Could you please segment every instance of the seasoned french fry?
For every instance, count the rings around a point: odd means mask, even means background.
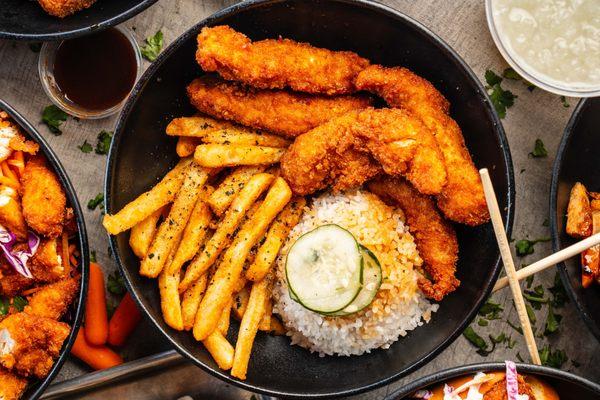
[[[250,291],[248,287],[244,287],[234,295],[233,299],[232,310],[233,314],[236,319],[241,320],[245,312],[248,302]]]
[[[137,257],[141,259],[145,257],[156,231],[158,221],[162,213],[163,208],[160,208],[139,223],[133,226],[130,233],[129,244],[132,250]]]
[[[136,199],[129,203],[114,215],[110,215],[106,214],[103,219],[103,225],[109,234],[116,235],[132,227],[146,218],[160,208],[173,201],[184,180],[184,173],[193,160],[189,158],[181,160],[160,182],[151,189],[137,197]]]
[[[222,313],[218,324],[217,329],[222,335],[226,336],[228,332],[230,321],[231,312],[233,300],[232,298],[228,304],[227,304]]]
[[[201,144],[201,142],[198,138],[190,137],[179,137],[177,141],[176,148],[176,152],[179,157],[187,157],[193,154],[197,145]]]
[[[201,276],[183,293],[181,303],[183,326],[184,330],[191,330],[194,324],[199,304],[207,285],[208,279],[207,272]]]
[[[291,230],[299,221],[306,203],[305,198],[298,198],[289,203],[281,213],[277,217],[269,229],[264,242],[259,248],[254,261],[246,271],[246,278],[251,281],[258,281],[264,278],[275,261],[281,247]]]
[[[577,181],[571,191],[567,211],[566,233],[574,237],[581,238],[590,236],[592,232],[592,219],[590,201],[585,186]]]
[[[243,165],[267,165],[277,163],[285,151],[285,149],[279,148],[260,146],[234,145],[214,144],[202,144],[197,146],[194,154],[194,158],[199,165],[210,168],[223,167],[227,167]]]
[[[196,202],[201,193],[200,187],[207,181],[208,173],[201,167],[196,164],[191,164],[186,171],[185,178],[180,190],[177,195],[168,216],[159,227],[146,256],[140,263],[140,274],[144,276],[154,278],[158,276],[164,267],[167,258],[171,251],[175,248],[173,238],[180,236],[185,227]]]
[[[165,323],[174,329],[179,330],[183,330],[183,326],[182,313],[178,288],[180,277],[179,272],[172,274],[165,268],[160,274],[158,278],[159,293],[161,300],[161,308]],[[178,234],[176,238],[172,239],[175,245],[168,256],[167,263],[171,262],[177,246],[181,240],[181,234]]]
[[[265,313],[266,309],[267,299],[269,295],[270,279],[266,278],[261,281],[253,283],[247,308],[242,319],[235,348],[232,370],[231,375],[240,379],[245,379],[249,360],[254,340],[260,323]]]
[[[225,129],[221,130],[210,132],[202,137],[202,143],[221,144],[242,145],[274,147],[279,148],[285,148],[289,146],[291,142],[279,136],[260,132],[251,132],[235,129]]]
[[[277,178],[270,189],[261,205],[254,215],[243,224],[230,247],[226,251],[220,264],[217,269],[199,306],[198,313],[203,316],[201,319],[197,318],[194,325],[193,332],[195,339],[201,340],[207,337],[216,329],[219,317],[227,302],[232,296],[234,288],[241,276],[244,264],[251,249],[262,237],[273,220],[291,199],[292,192],[285,180],[281,178]]]
[[[246,213],[263,191],[265,191],[274,178],[272,175],[262,173],[253,176],[234,200],[213,235],[207,242],[204,248],[192,261],[189,265],[179,287],[180,293],[184,292],[193,282],[213,264],[223,250],[231,242],[231,237]]]
[[[208,199],[208,203],[215,214],[221,216],[227,209],[237,194],[242,189],[252,176],[264,171],[265,166],[243,166],[234,169],[232,173],[225,177],[221,183],[210,196]]]
[[[272,307],[272,303],[271,299],[270,290],[265,300],[266,301],[265,310],[265,311],[259,324],[258,327],[259,330],[269,332],[271,331]]]
[[[220,368],[224,370],[228,370],[232,367],[234,354],[234,348],[221,333],[217,329],[202,342]]]
[[[232,128],[236,125],[226,121],[220,121],[209,117],[201,116],[193,116],[191,117],[186,117],[176,118],[171,121],[167,127],[166,130],[167,135],[174,136],[201,137],[210,132],[226,128]]]

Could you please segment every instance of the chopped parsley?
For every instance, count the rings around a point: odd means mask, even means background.
[[[98,193],[95,198],[89,200],[87,206],[88,210],[95,210],[98,206],[102,210],[104,210],[104,197],[102,193]]]
[[[93,262],[97,262],[97,260],[96,251],[92,250],[90,253],[90,261]]]
[[[539,139],[535,139],[534,150],[528,154],[532,157],[537,158],[547,157],[548,153],[546,149],[542,140],[538,138]]]
[[[154,35],[149,37],[145,39],[146,44],[141,47],[141,52],[144,57],[149,61],[154,61],[158,56],[163,46],[163,34],[161,30],[158,30]]]
[[[42,122],[46,124],[51,132],[56,135],[61,135],[62,131],[60,130],[60,126],[63,122],[67,120],[68,114],[54,105],[50,105],[45,107],[42,114]]]
[[[523,331],[521,327],[516,325],[509,320],[507,320],[507,324],[516,331],[520,334],[523,335]]]
[[[534,275],[531,275],[526,278],[526,287],[529,288],[531,287],[534,279]]]
[[[524,79],[513,69],[513,68],[509,67],[503,71],[502,76],[507,79],[519,81],[521,81],[526,85],[528,90],[532,92],[535,88],[535,85]]]
[[[564,108],[569,108],[570,106],[570,105],[567,100],[565,96],[561,96],[560,99],[562,104]]]
[[[103,130],[98,134],[97,138],[97,142],[96,146],[95,151],[96,154],[105,155],[108,153],[113,135],[113,132]]]
[[[548,344],[542,348],[539,352],[540,359],[543,365],[548,366],[555,368],[561,368],[564,363],[569,360],[564,350],[557,349],[553,352],[550,348]]]
[[[530,304],[525,304],[528,318],[531,323],[531,324],[535,324],[537,320],[534,312]]]
[[[494,107],[500,118],[504,118],[506,115],[506,110],[512,106],[517,96],[511,92],[502,88],[501,85],[503,78],[501,77],[491,70],[486,70],[485,75],[485,79],[487,84],[486,89]]]
[[[125,283],[123,278],[117,271],[113,274],[109,275],[107,282],[107,291],[115,295],[122,295],[126,293]]]
[[[494,350],[488,350],[488,344],[480,335],[475,332],[471,326],[468,326],[463,333],[463,336],[474,346],[478,349],[477,353],[482,356],[486,356]]]
[[[78,146],[77,147],[84,153],[90,153],[93,149],[91,144],[86,141],[88,140],[84,140],[84,142],[82,145]]]
[[[478,325],[483,327],[488,326],[489,323],[488,320],[481,318],[479,318],[478,323]]]
[[[25,298],[21,296],[14,296],[12,300],[12,305],[16,310],[20,312],[24,310],[25,306],[28,305],[28,300]]]
[[[559,329],[559,325],[562,319],[562,316],[558,314],[555,314],[552,306],[550,305],[548,308],[548,313],[545,325],[544,335],[549,335],[554,333]]]
[[[0,316],[4,316],[8,314],[12,305],[12,307],[19,312],[22,312],[28,303],[27,299],[21,296],[16,296],[12,298],[4,297],[0,298]]]
[[[554,308],[558,308],[563,307],[565,303],[569,302],[566,291],[558,273],[556,273],[554,279],[554,285],[548,289],[552,296],[551,304]]]
[[[488,300],[480,309],[478,312],[479,315],[484,317],[488,320],[500,319],[500,314],[503,310],[503,307],[501,305],[490,300]]]
[[[541,242],[546,242],[552,240],[549,238],[539,238],[541,239],[532,240],[522,239],[517,241],[515,244],[516,251],[518,256],[522,257],[534,253],[534,244]]]

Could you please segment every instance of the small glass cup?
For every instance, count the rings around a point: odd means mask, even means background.
[[[69,100],[60,90],[55,80],[53,70],[56,51],[62,42],[47,42],[41,47],[38,64],[38,72],[42,86],[47,95],[55,105],[70,115],[83,119],[99,119],[107,117],[119,112],[128,98],[131,91],[125,96],[121,102],[107,109],[101,110],[89,110],[78,105]],[[115,26],[114,28],[124,35],[130,43],[134,52],[137,66],[136,78],[131,90],[142,74],[142,58],[140,49],[135,39],[129,30],[121,26]]]

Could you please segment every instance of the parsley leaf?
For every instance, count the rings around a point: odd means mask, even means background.
[[[90,253],[90,261],[93,262],[97,262],[97,258],[96,251],[92,250]]]
[[[76,146],[84,153],[90,153],[92,150],[93,149],[90,143],[87,142],[87,140],[84,140],[84,143],[80,146]]]
[[[12,300],[12,304],[15,309],[20,312],[24,310],[25,306],[28,305],[28,300],[25,298],[21,296],[14,296]]]
[[[535,324],[537,320],[534,312],[530,304],[525,304],[526,308],[527,316],[528,314],[528,319],[530,320],[531,324]]]
[[[518,256],[522,257],[534,253],[534,244],[541,242],[546,242],[551,240],[551,238],[539,238],[541,239],[532,240],[522,239],[517,241],[515,244],[516,251]]]
[[[126,291],[124,280],[122,276],[117,272],[113,274],[109,275],[107,282],[107,290],[111,293],[117,295],[123,295]]]
[[[141,52],[144,57],[145,58],[150,61],[154,61],[158,56],[162,48],[163,44],[163,34],[161,30],[159,30],[154,35],[149,37],[145,39],[146,44],[141,47]]]
[[[98,134],[97,138],[97,142],[95,150],[96,155],[97,154],[104,155],[108,153],[110,146],[113,134],[113,132],[111,132],[103,130]]]
[[[526,278],[526,287],[529,288],[531,287],[534,279],[534,275],[531,275]]]
[[[473,345],[478,348],[477,352],[479,355],[486,356],[494,349],[488,351],[488,345],[484,339],[479,335],[475,332],[471,326],[468,326],[463,333],[463,336]]]
[[[562,104],[564,108],[569,108],[570,106],[570,105],[567,100],[565,96],[561,96],[560,99]]]
[[[488,300],[480,309],[478,312],[479,315],[484,317],[489,320],[494,320],[500,318],[499,314],[503,311],[503,307],[501,305],[490,300]]]
[[[499,84],[501,83],[503,79],[493,71],[491,70],[486,70],[485,74],[485,78],[486,82],[489,86],[494,86],[495,84]]]
[[[548,153],[546,149],[542,140],[538,138],[538,139],[535,140],[534,149],[533,151],[529,153],[529,155],[535,158],[547,157]]]
[[[523,335],[523,331],[521,327],[516,325],[509,320],[507,320],[507,324],[516,331],[520,334]]]
[[[514,100],[518,97],[511,92],[503,89],[500,85],[503,79],[501,77],[491,70],[486,70],[485,75],[485,79],[487,84],[486,89],[495,108],[500,118],[504,118],[506,115],[506,110],[514,104]]]
[[[539,351],[540,359],[543,365],[544,365],[556,368],[560,368],[568,359],[565,352],[563,350],[557,349],[553,352],[550,348],[548,344]]]
[[[545,326],[545,329],[544,333],[545,335],[549,335],[556,332],[558,330],[561,319],[562,321],[562,316],[554,313],[553,308],[552,306],[549,306],[547,318]]]
[[[532,91],[535,89],[535,85],[524,79],[513,69],[513,68],[509,67],[503,71],[502,75],[504,78],[518,81],[522,81],[527,87],[528,91]]]
[[[60,126],[63,122],[67,120],[68,114],[54,105],[50,105],[45,107],[42,114],[42,122],[46,124],[51,132],[56,135],[62,134],[62,131],[60,130]]]
[[[104,198],[102,193],[100,193],[94,198],[89,200],[87,206],[88,210],[94,210],[99,206],[101,210],[104,210]]]
[[[488,320],[481,318],[479,318],[478,322],[477,322],[479,326],[486,327],[484,326],[488,326],[489,323]]]
[[[556,273],[554,279],[554,285],[548,289],[552,295],[551,305],[556,308],[562,307],[565,303],[570,302],[565,289],[558,273]]]

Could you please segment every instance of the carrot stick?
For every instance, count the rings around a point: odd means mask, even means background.
[[[10,169],[8,164],[6,162],[2,162],[1,165],[2,170],[4,175],[8,177],[13,180],[18,182],[18,178],[14,172]]]
[[[83,361],[95,370],[99,370],[113,367],[122,364],[123,360],[121,357],[106,346],[93,346],[86,341],[87,331],[82,327],[81,327],[71,350],[71,354]]]
[[[16,181],[6,176],[0,176],[0,184],[3,184],[7,186],[11,187],[16,190],[19,190],[20,186],[20,184]]]
[[[106,305],[106,301],[103,272],[98,264],[92,262],[90,265],[90,273],[85,314],[85,333],[87,341],[91,344],[97,346],[106,344],[108,334],[108,325]]]
[[[115,346],[122,346],[141,320],[142,316],[134,301],[129,293],[127,292],[116,309],[109,323],[108,334],[108,344]]]

